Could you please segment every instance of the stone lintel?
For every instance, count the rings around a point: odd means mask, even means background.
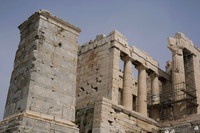
[[[130,54],[132,59],[137,62],[138,62],[146,67],[146,68],[151,70],[152,71],[153,71],[158,74],[159,69],[159,65],[158,61],[157,61],[148,54],[145,52],[139,49],[134,46],[131,46],[129,51],[132,53]]]
[[[152,57],[146,52],[134,46],[130,46],[130,48],[133,53],[137,53],[139,57],[140,56],[144,58],[144,56],[146,60],[151,60],[152,64],[154,64],[156,66],[160,65],[159,64],[157,60],[156,60]]]
[[[146,66],[142,64],[138,65],[134,68],[136,68],[138,70],[142,69],[147,70]]]
[[[159,76],[156,72],[152,72],[148,75],[152,78],[155,77],[159,77]]]
[[[72,29],[73,30],[75,31],[73,33],[77,35],[79,35],[79,34],[81,31],[81,29],[67,22],[62,20],[63,19],[57,18],[58,17],[52,15],[49,11],[45,10],[41,9],[43,10],[40,10],[36,12],[25,21],[17,28],[21,29],[19,30],[22,31],[30,24],[34,22],[38,19],[40,18],[45,19],[48,21],[52,20],[50,21],[53,23],[57,23],[61,26],[63,27],[61,28],[70,28],[66,30]]]
[[[163,79],[164,78],[166,80],[171,81],[170,76],[169,74],[159,68],[158,71],[159,78]]]

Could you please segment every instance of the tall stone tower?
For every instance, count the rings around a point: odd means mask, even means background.
[[[59,133],[77,133],[78,129],[73,122],[75,119],[75,102],[76,80],[76,68],[77,60],[78,40],[80,29],[50,14],[48,11],[40,10],[32,15],[31,17],[19,26],[21,37],[16,55],[9,89],[7,99],[3,121],[0,124],[0,132],[29,132],[34,133],[39,132],[41,133],[46,132]]]

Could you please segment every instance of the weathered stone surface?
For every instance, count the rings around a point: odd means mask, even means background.
[[[94,115],[94,119],[93,121],[95,122],[93,126],[93,132],[101,133],[104,131],[105,133],[118,132],[124,133],[131,132],[151,132],[154,130],[159,130],[159,124],[155,121],[154,120],[149,118],[134,111],[131,111],[126,109],[122,106],[114,104],[113,103],[113,102],[105,98],[98,100],[95,103]]]
[[[132,133],[139,132],[144,133],[173,132],[183,132],[192,133],[199,132],[200,124],[199,117],[200,105],[200,51],[184,34],[179,32],[175,34],[174,38],[168,38],[168,47],[172,52],[172,62],[167,61],[166,72],[159,68],[159,63],[147,53],[133,46],[128,46],[128,41],[121,33],[115,30],[108,35],[97,35],[95,39],[88,42],[78,47],[78,37],[81,30],[78,28],[50,14],[48,11],[40,10],[34,14],[26,21],[19,26],[21,37],[16,56],[10,84],[4,116],[4,120],[0,124],[0,133],[9,132],[17,133],[20,132],[61,133],[65,132],[70,133],[78,133],[77,123],[81,133]],[[135,78],[133,72],[133,66],[138,70],[138,79]],[[124,69],[120,68],[124,63]],[[76,111],[76,121],[75,118],[75,109]]]
[[[40,10],[34,14],[26,21],[19,26],[21,34],[21,38],[18,50],[17,51],[8,95],[4,116],[4,120],[1,124],[0,132],[64,132],[77,133],[78,129],[74,123],[72,123],[75,119],[76,71],[78,44],[78,37],[80,29],[50,14],[48,11]],[[14,120],[19,118],[21,121]]]
[[[75,122],[78,126],[79,130],[80,128],[80,133],[85,133],[83,132],[91,133],[93,128],[93,124],[94,112],[94,105],[89,105],[87,108],[79,109],[76,110],[76,118]]]
[[[146,68],[142,65],[141,65],[137,67],[138,69],[138,105],[137,103],[138,107],[137,110],[138,112],[143,114],[143,115],[147,116],[147,88],[146,81],[147,77]]]
[[[0,132],[3,133],[37,133],[35,132],[44,133],[61,133],[65,132],[76,133],[78,132],[76,126],[68,121],[63,121],[55,119],[53,116],[43,115],[36,112],[28,111],[29,112],[19,113],[17,115],[13,115],[10,117],[8,117],[1,122],[0,123]]]
[[[111,48],[111,41],[114,36],[115,32],[111,33],[109,34],[111,35],[105,36],[101,35],[96,38],[95,40],[85,44],[80,47],[79,52],[77,68],[77,74],[78,72],[77,79],[77,108],[82,108],[88,104],[89,103],[93,103],[96,98],[106,97],[113,100],[116,103],[118,103],[118,94],[119,88],[122,88],[123,82],[119,68],[120,52],[117,48]],[[130,86],[134,87],[133,85]],[[134,78],[133,81],[134,83]]]

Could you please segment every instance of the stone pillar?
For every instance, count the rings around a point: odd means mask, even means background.
[[[131,62],[130,57],[129,59],[128,57],[124,59],[124,68],[123,83],[123,97],[122,104],[125,108],[130,109],[132,109],[132,96],[131,91],[132,79],[133,75],[132,70],[132,60]]]
[[[200,105],[200,79],[199,81],[200,77],[200,57],[198,56],[194,56],[193,54],[192,59],[193,63],[194,77],[194,86],[196,90],[197,102],[198,105]],[[197,113],[200,114],[200,106],[197,106]]]
[[[0,132],[51,132],[57,132],[78,133],[79,131],[77,127],[73,122],[75,119],[75,107],[76,73],[77,59],[78,43],[78,37],[81,30],[78,28],[54,16],[45,10],[41,10],[35,13],[19,26],[21,37],[20,43],[17,50],[15,59],[14,68],[12,75],[5,108],[4,119],[0,124]]]
[[[146,77],[147,79],[146,72],[146,68],[142,65],[141,65],[137,67],[138,71],[138,100],[137,100],[138,102],[137,107],[138,105],[137,110],[138,112],[143,114],[143,115],[147,116],[147,90]]]
[[[169,38],[168,41],[168,47],[172,52],[172,90],[175,91],[177,89],[183,89],[187,88],[185,86],[185,74],[184,65],[183,52],[182,50],[183,48],[181,44],[179,44],[180,42],[175,38]],[[179,100],[184,97],[184,95],[179,97],[173,97],[178,100]],[[180,94],[177,95],[181,95],[184,93],[182,92],[180,92]]]
[[[152,100],[152,104],[159,104],[160,102],[160,91],[159,84],[158,75],[154,73],[152,73],[151,75],[150,73],[151,81],[151,88]]]
[[[182,39],[176,36],[178,35],[175,35],[175,38],[169,38],[168,41],[168,47],[172,52],[172,100],[177,101],[181,100],[185,98],[186,98],[186,94],[182,91],[180,90],[184,90],[186,89],[185,80],[184,60],[183,55],[183,51],[184,45],[181,40]],[[185,115],[187,110],[186,103],[187,102],[178,102],[174,104],[174,108],[173,113],[174,117],[179,118],[183,117],[183,115]]]
[[[118,94],[119,89],[118,85],[119,79],[120,78],[119,75],[120,59],[120,50],[118,48],[114,47],[110,49],[110,54],[113,54],[109,56],[110,60],[109,71],[109,77],[108,81],[109,85],[109,88],[107,88],[108,90],[108,95],[110,92],[111,94],[107,96],[109,97],[108,98],[113,99],[111,100],[116,104],[118,104]],[[111,98],[108,96],[112,95],[111,96]],[[111,87],[112,89],[112,90],[110,89]],[[110,84],[111,83],[113,84]]]
[[[151,80],[151,94],[152,94],[151,98],[151,102],[152,106],[156,104],[159,104],[160,102],[160,91],[159,84],[158,75],[154,73],[152,73],[150,74]],[[151,114],[151,118],[155,119],[155,120],[159,121],[160,115],[159,108],[155,107],[153,107],[150,114]]]
[[[183,54],[182,49],[179,49],[178,52],[173,52],[172,59],[173,63],[172,66],[173,64],[172,72],[174,85],[178,84],[182,82],[185,82],[185,76],[184,65]]]

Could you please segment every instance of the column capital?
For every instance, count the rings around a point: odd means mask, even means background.
[[[183,49],[184,47],[182,43],[179,42],[181,41],[179,41],[175,38],[173,38],[169,37],[168,40],[168,47],[172,52],[174,54],[181,55],[179,56],[183,55]]]
[[[133,59],[129,56],[127,55],[121,58],[123,59],[121,60],[126,61],[131,61]]]
[[[139,70],[141,70],[146,69],[144,70],[148,69],[143,65],[141,64],[135,67],[135,68]]]
[[[149,75],[151,78],[158,77],[160,76],[155,72],[151,72]]]

